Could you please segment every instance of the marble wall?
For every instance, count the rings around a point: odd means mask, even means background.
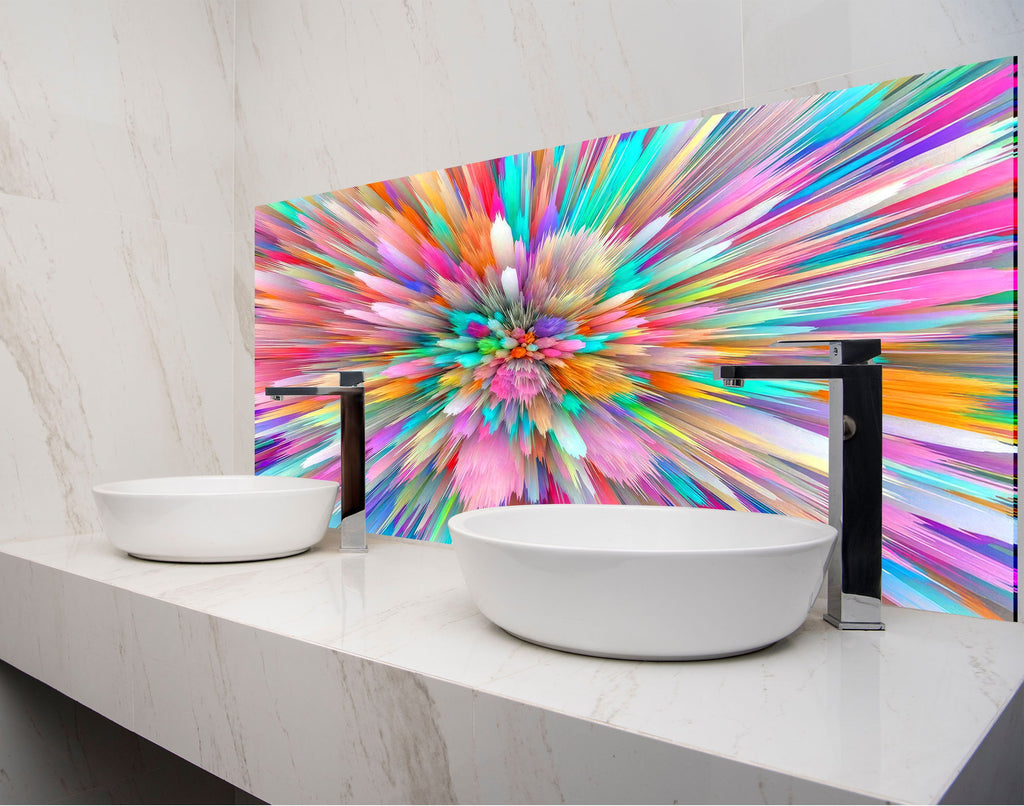
[[[0,430],[0,541],[95,530],[98,522],[90,491],[94,483],[121,478],[231,469],[232,345],[236,335],[231,286],[233,165],[234,3],[230,0],[142,3],[113,0],[14,0],[0,4],[0,377],[4,378],[4,428]]]

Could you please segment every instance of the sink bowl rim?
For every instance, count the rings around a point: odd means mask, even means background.
[[[820,521],[787,515],[670,505],[550,504],[483,508],[460,513],[449,520],[453,544],[470,595],[482,615],[511,635],[543,646],[584,655],[624,659],[678,661],[729,657],[762,649],[793,633],[805,622],[838,539],[835,528]]]
[[[102,531],[115,548],[139,559],[181,563],[209,563],[240,562],[285,557],[305,551],[323,539],[337,499],[338,481],[267,475],[186,475],[130,479],[95,485],[93,491]]]
[[[837,530],[829,524],[807,518],[778,514],[694,507],[675,507],[668,505],[603,504],[570,504],[537,504],[488,507],[462,512],[449,519],[453,543],[457,541],[455,530],[461,530],[468,538],[520,550],[563,551],[568,553],[688,556],[700,555],[704,556],[750,554],[760,555],[801,551],[814,546],[831,543],[837,538]],[[784,543],[725,547],[693,547],[682,545],[675,547],[602,546],[565,544],[561,542],[541,543],[485,534],[478,529],[470,528],[467,524],[473,517],[486,513],[522,508],[541,510],[548,509],[610,510],[693,509],[716,514],[710,516],[716,518],[747,517],[751,519],[770,519],[779,523],[796,523],[810,532],[817,528],[821,533],[801,540]]]
[[[227,475],[203,474],[199,475],[183,475],[127,479],[100,483],[93,487],[94,494],[108,496],[139,497],[146,496],[179,498],[184,497],[237,496],[256,495],[260,496],[288,494],[302,490],[307,491],[337,487],[338,481],[281,476],[233,474]],[[180,482],[212,483],[209,489],[198,487],[190,489],[160,489],[159,483]],[[251,488],[232,488],[225,485],[220,488],[213,486],[227,482],[246,482],[254,484]]]

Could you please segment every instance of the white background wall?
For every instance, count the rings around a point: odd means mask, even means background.
[[[0,431],[0,540],[92,531],[97,522],[90,488],[99,481],[158,474],[230,470],[231,456],[233,303],[231,293],[233,165],[234,3],[230,0],[122,0],[3,0],[0,4],[0,378],[4,378],[3,427]]]
[[[1013,0],[0,0],[0,371],[4,425],[0,430],[0,541],[93,531],[98,524],[89,489],[103,480],[184,473],[253,471],[253,207],[258,204],[788,98],[1024,52],[1024,1]],[[0,698],[0,758],[10,783],[0,785],[0,801],[28,800],[43,773],[15,751],[32,725]],[[88,780],[68,772],[66,792],[88,790]],[[53,728],[53,749],[63,745],[66,730]]]

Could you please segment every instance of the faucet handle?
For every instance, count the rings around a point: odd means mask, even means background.
[[[362,386],[364,382],[364,373],[361,371],[339,371],[339,385],[343,387],[349,387]]]
[[[881,355],[881,346],[880,339],[843,339],[839,340],[815,339],[778,340],[774,343],[781,345],[806,346],[829,345],[830,364],[864,364]]]

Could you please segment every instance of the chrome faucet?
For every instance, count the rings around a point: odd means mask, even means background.
[[[881,630],[882,526],[882,434],[881,419],[882,397],[882,366],[870,362],[881,354],[880,339],[856,339],[852,340],[805,340],[781,341],[776,344],[805,345],[829,345],[829,365],[725,365],[716,368],[715,374],[726,386],[739,387],[747,379],[827,379],[829,383],[829,495],[828,502],[829,522],[838,532],[838,545],[829,560],[826,621],[839,629]]]
[[[341,449],[339,490],[341,519],[339,528],[340,536],[340,550],[346,552],[367,552],[365,509],[365,425],[363,373],[358,371],[340,371],[339,386],[317,387],[313,386],[265,387],[265,394],[276,400],[281,400],[286,396],[338,396],[340,404],[339,428]]]

